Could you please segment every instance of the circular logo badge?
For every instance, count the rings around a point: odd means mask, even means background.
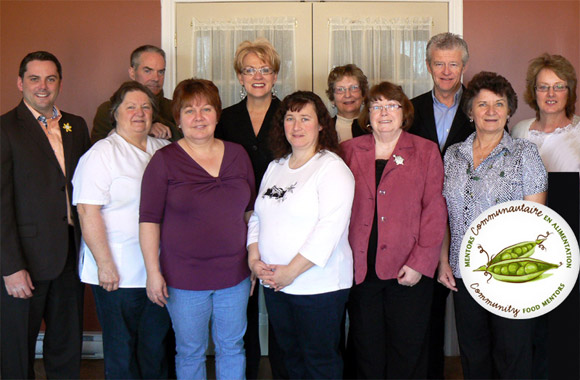
[[[579,273],[579,249],[576,237],[566,221],[558,214],[546,206],[531,201],[509,201],[489,208],[473,221],[463,239],[459,259],[460,271],[467,290],[480,306],[491,312],[502,317],[514,319],[525,319],[537,317],[551,311],[564,301],[573,288]]]

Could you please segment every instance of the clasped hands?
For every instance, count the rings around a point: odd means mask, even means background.
[[[253,260],[250,264],[250,268],[252,272],[252,275],[256,277],[262,281],[263,285],[271,288],[275,291],[279,291],[292,283],[297,275],[294,274],[288,265],[267,264],[260,260]]]

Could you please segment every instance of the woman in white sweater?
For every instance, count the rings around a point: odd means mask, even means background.
[[[512,137],[528,139],[536,144],[545,166],[548,172],[580,172],[580,116],[575,115],[577,77],[574,68],[567,59],[559,55],[551,55],[546,53],[532,60],[529,65],[526,77],[526,90],[524,94],[524,98],[528,105],[536,111],[536,118],[520,121],[511,131]]]
[[[271,162],[263,178],[249,226],[248,237],[249,265],[253,275],[259,278],[265,287],[265,298],[271,324],[284,355],[284,362],[290,378],[342,378],[342,360],[339,353],[340,323],[353,279],[352,252],[348,242],[348,228],[354,192],[354,180],[350,171],[338,155],[338,139],[329,114],[321,99],[313,93],[300,91],[285,97],[272,126],[272,148],[275,160]]]

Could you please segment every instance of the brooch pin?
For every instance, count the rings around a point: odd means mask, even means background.
[[[69,123],[65,123],[63,126],[64,130],[67,132],[72,132],[72,127]]]
[[[397,155],[393,155],[395,162],[398,165],[403,165],[404,163],[404,158],[400,156]]]

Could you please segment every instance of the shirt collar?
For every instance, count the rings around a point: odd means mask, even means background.
[[[448,107],[444,104],[439,101],[435,95],[434,88],[432,91],[432,96],[434,104],[438,106],[444,106],[448,108],[453,108],[457,106],[458,105],[463,93],[463,86],[460,86],[458,91],[455,93],[454,98],[454,102],[452,106]]]
[[[505,149],[509,152],[512,152],[514,148],[514,140],[504,129],[502,138],[496,147],[492,151],[489,156],[492,156],[500,152]],[[459,151],[463,156],[471,158],[473,157],[473,143],[476,136],[476,132],[474,132],[459,146]]]
[[[41,116],[41,113],[38,112],[23,99],[24,103],[30,111],[33,114],[34,118],[38,120],[39,116]],[[50,118],[53,119],[58,118],[61,114],[59,109],[55,106],[53,106],[53,116]]]

